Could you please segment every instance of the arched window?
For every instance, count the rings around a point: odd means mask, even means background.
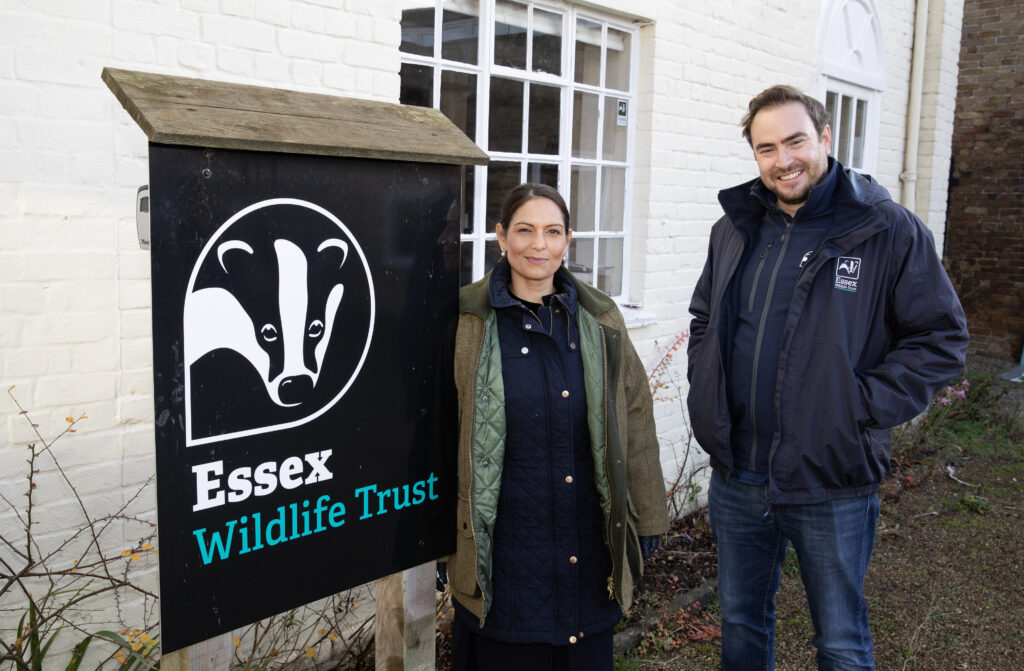
[[[859,171],[874,172],[877,160],[881,97],[885,82],[884,45],[879,14],[873,0],[823,0],[823,9],[818,36],[819,75],[814,93],[825,103],[832,120],[833,154],[841,163]]]

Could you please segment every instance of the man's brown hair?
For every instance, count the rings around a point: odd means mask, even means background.
[[[743,135],[752,147],[751,128],[755,116],[762,110],[776,107],[793,102],[797,102],[803,105],[812,121],[819,138],[821,137],[825,127],[829,122],[829,116],[824,106],[816,99],[803,93],[795,87],[784,85],[777,85],[769,88],[756,95],[749,103],[747,113],[742,120]]]

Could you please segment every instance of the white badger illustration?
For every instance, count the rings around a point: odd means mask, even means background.
[[[859,266],[859,260],[854,258],[845,257],[840,260],[836,271],[845,271],[850,276],[854,276],[858,274]]]
[[[350,229],[330,211],[314,203],[294,198],[274,198],[256,202],[235,213],[206,241],[193,266],[185,294],[182,314],[185,444],[191,446],[287,429],[309,423],[330,410],[354,384],[370,352],[375,320],[374,283],[366,255]]]
[[[185,344],[185,363],[190,366],[207,353],[220,348],[232,349],[242,355],[258,371],[273,402],[281,406],[300,405],[316,385],[326,350],[331,338],[335,316],[344,294],[344,286],[340,282],[328,286],[325,300],[322,289],[309,274],[309,261],[298,245],[286,239],[276,239],[273,244],[276,261],[277,287],[267,287],[247,305],[243,305],[238,292],[224,287],[203,288],[191,293],[186,300],[184,316]],[[255,255],[252,246],[241,240],[231,239],[216,245],[217,260],[226,277],[232,273],[229,269],[243,265]],[[341,239],[331,238],[321,242],[316,250],[317,255],[333,250],[340,253],[339,269],[348,257],[348,244]],[[318,304],[310,305],[310,298],[316,299],[320,294]]]

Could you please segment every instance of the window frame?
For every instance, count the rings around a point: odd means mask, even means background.
[[[864,133],[863,159],[860,166],[845,166],[861,172],[875,173],[880,143],[880,127],[882,96],[885,86],[885,58],[884,41],[879,12],[874,0],[830,0],[823,5],[817,38],[818,74],[814,89],[817,98],[826,105],[828,93],[837,93],[841,105],[842,96],[846,96],[865,101],[867,105]],[[833,148],[832,155],[837,157],[843,119],[839,119],[839,123],[832,126]]]
[[[433,52],[431,56],[400,52],[402,64],[432,67],[432,107],[440,110],[442,72],[453,71],[476,76],[475,141],[494,162],[515,161],[520,163],[520,182],[526,181],[529,164],[558,165],[558,190],[570,204],[573,166],[594,166],[596,174],[592,204],[594,219],[592,229],[584,232],[573,229],[574,244],[581,240],[593,240],[593,259],[599,259],[600,240],[619,239],[622,243],[620,291],[610,296],[625,301],[630,291],[630,264],[634,191],[639,65],[639,28],[631,23],[591,9],[558,2],[530,0],[514,0],[527,8],[526,67],[522,69],[494,64],[495,40],[494,19],[497,0],[478,0],[479,18],[477,41],[477,64],[471,64],[442,58],[444,0],[433,0]],[[560,91],[558,122],[560,127],[558,155],[529,153],[527,138],[529,127],[529,84],[524,85],[521,152],[489,151],[490,84],[493,77],[557,87]],[[460,231],[460,245],[470,244],[472,251],[472,280],[485,275],[487,244],[496,244],[496,234],[487,230],[487,181],[489,166],[474,166],[473,171],[473,207],[471,232]],[[532,71],[534,9],[561,15],[561,75]],[[581,19],[601,24],[600,65],[598,85],[587,85],[575,81],[577,25]],[[597,96],[597,142],[593,159],[572,156],[574,99],[577,91]],[[626,141],[625,159],[619,161],[603,158],[606,101],[610,98],[627,100]],[[604,167],[624,169],[621,231],[601,230],[600,221]],[[624,91],[605,87],[609,28],[629,35],[629,89]],[[575,273],[593,285],[598,286],[598,263],[592,263],[590,273]]]
[[[859,172],[874,172],[877,161],[879,139],[878,135],[880,98],[877,92],[836,79],[829,79],[826,84],[826,91],[823,102],[827,106],[827,94],[835,94],[838,98],[837,108],[840,112],[838,119],[831,118],[832,142],[831,155],[838,159],[842,149],[840,145],[843,130],[848,122],[856,123],[855,116],[853,120],[842,118],[842,98],[847,97],[857,101],[863,101],[866,105],[862,159],[859,165],[853,162],[855,138],[855,129],[851,131],[849,138],[850,143],[847,149],[851,158],[842,164]]]

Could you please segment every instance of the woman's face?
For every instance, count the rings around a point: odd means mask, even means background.
[[[550,282],[558,269],[571,239],[571,231],[567,231],[559,207],[548,198],[538,197],[524,202],[513,214],[510,221],[499,224],[496,230],[501,247],[505,252],[512,270],[514,284],[517,277],[532,284]]]

